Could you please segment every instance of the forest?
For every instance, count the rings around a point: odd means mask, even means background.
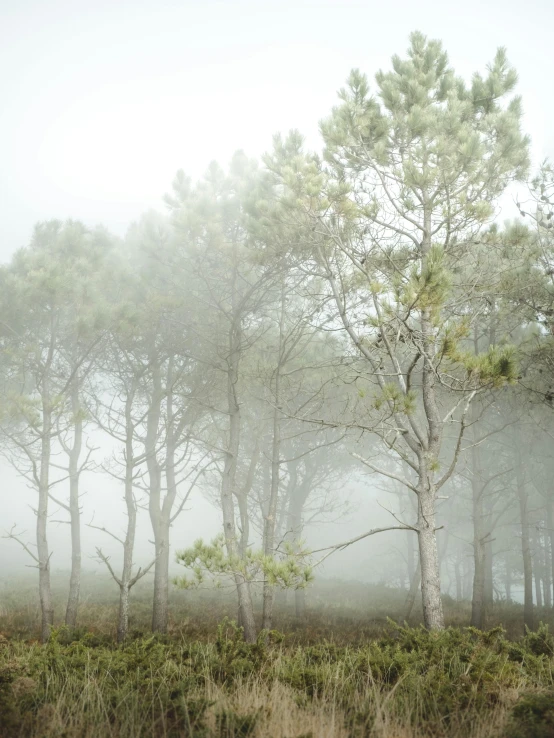
[[[413,32],[406,51],[381,72],[353,70],[320,127],[320,148],[310,151],[300,131],[276,134],[258,161],[238,150],[226,168],[212,162],[198,181],[179,169],[164,198],[165,212],[146,211],[121,237],[76,219],[39,221],[30,242],[0,267],[0,450],[3,474],[31,491],[32,509],[24,520],[3,513],[2,542],[31,568],[13,568],[4,560],[0,580],[0,736],[43,738],[226,737],[547,738],[554,733],[554,432],[554,165],[533,165],[516,74],[503,47],[468,80],[455,72],[441,42]],[[181,538],[176,527],[200,501],[218,526],[216,536]],[[346,552],[350,557],[340,577],[325,577],[325,566]],[[360,494],[376,500],[381,512],[374,520],[358,502]],[[374,565],[369,580],[357,552],[368,545]],[[61,535],[66,536],[71,555],[52,566]],[[94,497],[107,485],[114,490],[107,505]],[[17,494],[5,480],[1,500]]]

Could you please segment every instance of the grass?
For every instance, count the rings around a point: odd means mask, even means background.
[[[104,579],[88,576],[84,583],[80,628],[74,633],[58,627],[47,645],[38,644],[38,610],[32,583],[3,582],[0,621],[0,737],[59,738],[178,738],[227,738],[242,736],[281,738],[355,738],[372,735],[381,738],[553,738],[554,732],[554,639],[547,624],[521,637],[521,609],[516,605],[497,606],[493,615],[505,625],[482,633],[467,627],[468,606],[445,601],[449,627],[444,633],[428,633],[416,622],[404,628],[386,619],[387,614],[400,618],[404,594],[382,587],[322,583],[309,594],[312,605],[305,620],[295,619],[288,608],[280,608],[275,630],[254,645],[246,645],[230,617],[234,615],[234,600],[207,593],[174,592],[170,633],[162,637],[147,633],[150,611],[148,586],[137,590],[133,603],[132,635],[123,647],[114,643],[115,594]],[[54,583],[62,617],[62,577]]]

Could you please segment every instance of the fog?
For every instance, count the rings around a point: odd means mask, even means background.
[[[313,148],[318,145],[318,121],[326,115],[351,68],[359,68],[371,75],[403,48],[403,41],[415,28],[443,40],[457,71],[467,77],[485,66],[498,46],[506,46],[520,79],[518,90],[525,100],[525,128],[532,138],[533,158],[537,162],[552,154],[554,105],[550,95],[550,30],[553,12],[548,0],[536,0],[523,8],[516,2],[465,3],[458,6],[436,2],[381,4],[345,0],[341,2],[213,2],[146,2],[142,4],[98,2],[93,6],[52,0],[47,2],[2,3],[0,61],[5,72],[0,80],[0,154],[2,158],[0,248],[4,259],[29,240],[34,222],[53,217],[78,218],[91,226],[102,223],[120,236],[144,210],[162,208],[161,197],[179,166],[193,177],[200,177],[211,159],[226,163],[238,148],[256,157],[268,148],[273,133],[298,127]]]
[[[454,8],[433,2],[377,5],[347,2],[96,3],[24,3],[4,7],[0,36],[1,174],[0,452],[3,579],[12,583],[33,567],[45,641],[55,620],[51,576],[68,582],[66,625],[77,624],[82,572],[105,576],[119,600],[118,639],[127,637],[133,586],[152,588],[153,630],[166,633],[177,588],[226,589],[248,642],[273,627],[275,611],[294,595],[298,618],[307,616],[312,588],[323,579],[381,586],[401,593],[407,618],[416,607],[428,629],[444,628],[444,603],[468,604],[472,625],[482,628],[498,603],[521,603],[526,626],[554,603],[553,382],[554,171],[554,102],[549,94],[553,11],[549,2],[468,4]]]

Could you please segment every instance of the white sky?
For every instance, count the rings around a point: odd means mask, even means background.
[[[378,0],[183,0],[174,3],[167,0],[86,0],[0,0],[0,259],[4,260],[18,247],[28,242],[35,221],[54,217],[83,219],[89,226],[100,222],[122,235],[131,221],[150,208],[163,209],[161,201],[178,167],[197,178],[213,158],[226,165],[235,149],[241,148],[254,157],[270,147],[272,133],[298,127],[306,136],[311,147],[318,146],[317,122],[328,113],[351,68],[360,67],[370,77],[396,53],[404,54],[412,29],[443,40],[455,70],[467,77],[491,60],[497,47],[503,44],[520,76],[519,90],[524,100],[526,130],[532,135],[535,162],[554,153],[554,97],[552,87],[554,4],[548,0],[505,0],[452,2],[433,0]]]

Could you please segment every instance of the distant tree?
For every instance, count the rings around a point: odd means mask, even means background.
[[[12,261],[2,272],[2,327],[1,348],[4,371],[4,418],[2,451],[15,468],[37,492],[36,554],[12,529],[10,536],[20,542],[36,562],[39,572],[39,588],[42,616],[42,639],[47,640],[53,621],[53,607],[50,583],[50,551],[47,537],[48,509],[53,487],[61,481],[55,470],[52,456],[60,441],[69,449],[67,437],[73,437],[69,469],[70,490],[69,503],[59,503],[70,512],[72,543],[72,569],[66,618],[68,625],[75,626],[79,596],[81,558],[80,539],[79,475],[84,465],[80,462],[81,442],[81,416],[79,407],[82,382],[94,365],[94,353],[105,331],[105,313],[97,295],[111,241],[103,231],[90,232],[79,222],[50,221],[36,226],[30,246],[17,252]]]
[[[239,543],[235,513],[235,499],[240,495],[238,473],[243,427],[243,395],[246,391],[244,371],[250,351],[267,329],[262,317],[276,280],[271,265],[263,264],[260,240],[251,232],[248,204],[260,181],[260,176],[252,162],[239,152],[233,159],[228,176],[214,164],[205,178],[194,190],[181,172],[175,179],[172,196],[167,198],[178,235],[173,270],[190,276],[194,284],[191,294],[198,308],[192,328],[197,342],[196,352],[202,354],[208,371],[217,373],[217,391],[212,395],[211,402],[214,434],[207,441],[214,451],[214,459],[221,462],[220,495],[225,545],[229,562],[234,568],[233,575],[238,597],[239,621],[247,641],[254,642],[257,635],[250,584],[242,563],[244,552]]]
[[[103,524],[89,523],[89,527],[103,532],[121,545],[123,556],[120,574],[117,573],[108,556],[99,545],[96,549],[98,559],[105,565],[120,590],[117,629],[118,643],[127,638],[129,624],[130,592],[134,585],[152,569],[156,562],[155,556],[146,567],[135,570],[135,547],[138,507],[142,493],[141,482],[144,474],[145,454],[141,439],[144,435],[144,424],[148,412],[143,395],[143,380],[148,371],[148,363],[137,356],[137,346],[142,347],[148,305],[136,300],[138,293],[136,276],[125,261],[121,259],[106,282],[106,293],[112,297],[111,307],[112,315],[109,335],[103,355],[98,362],[94,385],[90,387],[88,403],[92,414],[98,426],[114,444],[111,459],[102,466],[105,472],[122,484],[126,518],[124,533]]]
[[[185,274],[177,287],[169,276],[172,253],[172,231],[165,219],[151,215],[143,218],[130,233],[127,239],[134,255],[133,260],[137,267],[137,298],[142,300],[145,306],[139,330],[140,336],[132,350],[133,360],[137,366],[147,367],[140,381],[140,396],[145,415],[139,439],[143,449],[146,471],[142,484],[147,497],[147,505],[154,536],[156,562],[154,569],[154,589],[152,627],[154,632],[167,632],[169,611],[170,528],[178,517],[197,482],[207,468],[207,453],[199,444],[211,387],[204,366],[195,352],[197,341],[189,316],[199,307],[191,303],[187,288],[189,281]]]

